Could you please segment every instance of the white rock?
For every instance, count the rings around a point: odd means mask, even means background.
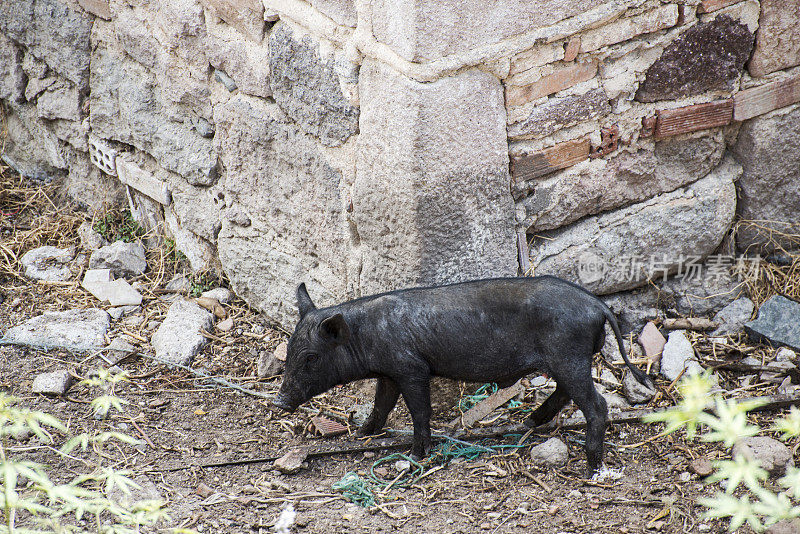
[[[541,444],[531,448],[530,454],[533,461],[551,466],[555,466],[562,465],[567,462],[569,455],[568,447],[560,439],[553,437]]]
[[[762,468],[766,470],[773,476],[779,476],[783,475],[788,467],[794,466],[791,449],[779,441],[765,436],[745,437],[735,444],[732,451],[734,458],[741,455],[759,462]]]
[[[81,242],[81,246],[84,250],[93,251],[109,244],[97,231],[95,231],[90,222],[84,221],[78,229],[78,234]]]
[[[623,378],[623,391],[627,399],[633,404],[640,404],[649,402],[654,397],[656,390],[641,384],[629,371],[626,371]]]
[[[217,323],[216,328],[221,331],[226,332],[230,331],[233,328],[234,324],[233,318],[229,316],[225,319]]]
[[[201,296],[204,297],[216,299],[219,303],[224,304],[230,303],[233,298],[233,293],[229,289],[225,288],[216,288],[203,292]]]
[[[143,298],[141,294],[135,289],[124,279],[119,279],[108,283],[109,289],[108,299],[111,306],[139,306],[141,303]]]
[[[51,246],[44,246],[29,251],[24,254],[20,260],[25,269],[25,276],[32,279],[48,281],[62,281],[70,278],[71,274],[70,268],[66,264],[74,258],[76,252],[72,249],[61,249]]]
[[[99,309],[91,308],[82,310],[72,310],[60,312],[47,312],[26,321],[22,324],[9,329],[2,339],[7,342],[39,348],[62,348],[78,351],[94,350],[105,345],[105,335],[110,325],[110,316],[104,311]]]
[[[210,330],[213,325],[213,315],[192,301],[178,300],[170,306],[166,318],[152,337],[151,342],[156,354],[156,357],[168,363],[187,365],[207,342],[206,338],[200,334],[200,329]]]
[[[69,388],[73,381],[73,378],[67,370],[58,370],[50,372],[39,374],[35,378],[32,384],[32,392],[37,393],[55,395],[64,395]]]
[[[89,265],[90,269],[96,269],[109,268],[116,277],[130,277],[137,276],[144,273],[147,267],[144,247],[138,242],[127,243],[123,241],[116,241],[115,243],[95,250],[91,255]]]
[[[702,373],[703,369],[695,358],[695,353],[692,345],[686,337],[683,331],[678,330],[670,333],[667,342],[664,347],[661,359],[661,372],[668,380],[672,381],[682,374],[685,376],[696,373]]]

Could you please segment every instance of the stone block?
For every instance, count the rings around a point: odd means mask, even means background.
[[[684,32],[667,46],[660,58],[653,63],[647,71],[645,77],[636,94],[636,100],[642,102],[653,102],[661,100],[673,100],[712,91],[730,92],[737,87],[737,83],[752,49],[754,36],[745,25],[726,15],[721,15],[709,22],[696,24]]]
[[[345,186],[341,172],[326,156],[320,144],[287,119],[277,106],[260,99],[239,94],[226,103],[216,106],[214,119],[217,126],[215,141],[227,173],[220,185],[227,211],[217,241],[220,260],[235,292],[253,306],[286,327],[292,327],[296,320],[295,291],[297,284],[305,280],[317,300],[331,304],[345,297],[348,284],[352,282],[348,267],[350,232],[345,215],[346,200],[341,195]],[[325,228],[324,238],[313,237],[320,228]]]
[[[745,324],[745,330],[752,341],[767,343],[775,348],[785,346],[800,351],[800,328],[797,319],[800,315],[800,304],[780,295],[776,295],[767,300],[759,309],[756,319]]]
[[[26,84],[26,76],[22,68],[23,54],[22,50],[18,45],[1,33],[0,34],[0,100],[9,100],[13,102],[18,103],[23,101]]]
[[[761,0],[761,9],[755,47],[748,69],[752,76],[759,77],[773,72],[800,64],[800,33],[798,29],[800,25],[800,4],[795,0]]]
[[[334,57],[322,57],[318,44],[308,35],[302,36],[286,24],[279,23],[270,34],[269,51],[270,83],[275,101],[290,118],[299,124],[303,131],[319,138],[325,146],[338,146],[358,131],[359,109],[348,100],[343,92]],[[357,74],[353,74],[350,83],[357,82]]]
[[[92,16],[82,11],[73,9],[58,0],[17,0],[0,2],[0,31],[8,37],[25,46],[33,55],[42,60],[53,70],[72,82],[81,90],[86,90],[89,76],[90,50],[90,35],[92,27]]]
[[[604,0],[566,0],[555,3],[548,0],[501,0],[490,2],[479,0],[421,0],[414,2],[398,2],[390,0],[378,0],[370,4],[374,36],[378,41],[385,44],[406,60],[417,62],[431,61],[466,50],[494,44],[510,37],[548,26],[590,10],[602,4]]]
[[[181,225],[178,220],[172,207],[165,208],[165,221],[166,233],[172,237],[175,243],[175,248],[184,254],[188,260],[193,271],[207,271],[214,270],[217,264],[215,251],[209,243]],[[194,209],[201,210],[202,205],[196,205]]]
[[[182,365],[188,365],[193,357],[197,355],[202,348],[207,343],[207,339],[201,334],[201,329],[208,331],[213,327],[213,316],[194,302],[180,299],[174,302],[170,307],[164,320],[152,337],[151,342],[157,358],[166,363]]]
[[[508,137],[512,139],[541,138],[548,136],[559,130],[594,118],[609,113],[611,109],[606,95],[602,89],[596,88],[581,94],[571,94],[563,96],[555,96],[534,107],[526,118],[508,126]]]
[[[62,119],[79,122],[82,118],[81,99],[78,88],[69,82],[60,81],[52,85],[42,94],[37,98],[37,113],[40,118],[49,120]]]
[[[161,204],[167,206],[171,204],[171,192],[166,182],[143,168],[138,164],[134,156],[127,154],[121,154],[115,158],[116,169],[120,180],[122,183],[146,195]]]
[[[509,79],[506,86],[506,105],[510,107],[522,105],[563,90],[593,78],[598,71],[597,62],[585,62],[574,64],[562,64],[546,70],[552,71],[529,84],[521,85],[528,76],[519,75]]]
[[[256,44],[249,40],[241,39],[240,35],[234,28],[223,23],[217,23],[211,20],[206,20],[208,36],[202,41],[204,48],[204,52],[212,66],[230,76],[240,90],[248,94],[263,97],[273,96],[269,81],[270,56],[267,47],[261,44]]]
[[[265,28],[264,11],[264,6],[261,0],[200,0],[204,6],[211,10],[220,18],[246,36],[259,43],[263,40]]]
[[[565,56],[565,51],[562,43],[541,43],[534,47],[518,54],[512,57],[510,62],[509,75],[517,74],[531,69],[562,60]]]
[[[362,65],[360,82],[362,105],[356,180],[353,186],[353,222],[363,260],[359,282],[362,295],[410,285],[450,282],[490,276],[516,275],[518,265],[513,221],[514,207],[509,188],[508,155],[505,112],[501,84],[493,76],[477,70],[470,70],[430,83],[412,81],[383,64],[369,60]]]
[[[38,117],[35,105],[5,105],[6,119],[5,127],[7,134],[5,141],[2,157],[5,162],[24,176],[48,183],[54,179],[64,175],[70,160],[68,150],[52,130],[48,129]]]
[[[741,175],[741,167],[729,158],[707,176],[691,185],[616,211],[586,218],[569,226],[552,231],[537,232],[530,249],[531,261],[537,274],[551,274],[568,280],[579,281],[589,290],[598,294],[606,294],[641,286],[647,282],[646,270],[640,275],[639,265],[646,269],[649,261],[654,258],[665,272],[676,272],[683,258],[692,254],[704,258],[716,249],[729,229],[734,217],[736,202],[736,190],[733,182]]]
[[[105,20],[111,20],[111,13],[109,5],[109,0],[77,0],[78,4],[85,10],[90,13]]]
[[[751,248],[753,253],[760,251],[765,253],[773,250],[776,244],[791,248],[793,244],[777,235],[771,236],[771,231],[798,233],[800,217],[800,153],[800,107],[794,106],[745,121],[742,126],[733,153],[745,170],[738,183],[739,189],[738,215],[744,221],[759,221],[758,225],[761,229],[745,226],[737,233],[736,242],[740,250]]]
[[[52,312],[45,312],[7,330],[2,340],[8,343],[28,346],[42,350],[61,348],[77,351],[85,351],[96,350],[105,345],[105,336],[110,326],[110,319],[108,314],[103,310],[92,308]]]
[[[101,137],[129,144],[152,155],[164,168],[183,176],[192,184],[209,185],[217,180],[216,158],[212,140],[203,137],[194,128],[194,114],[188,109],[165,98],[161,90],[161,85],[154,75],[138,63],[110,48],[99,46],[95,51],[92,58],[91,93],[89,98],[91,126],[94,133]]]
[[[338,24],[350,27],[355,28],[357,23],[357,16],[355,0],[308,0],[315,8]]]
[[[641,144],[638,149],[631,147],[608,158],[589,161],[528,184],[529,196],[520,203],[526,214],[524,225],[536,231],[557,228],[586,216],[643,201],[655,195],[669,192],[698,180],[713,170],[722,159],[725,148],[724,137],[720,132],[693,137],[681,137],[648,144]]]
[[[677,25],[679,14],[677,4],[669,4],[637,15],[621,18],[613,22],[585,32],[581,36],[581,52],[591,52],[603,47],[629,40],[636,36],[653,32]]]

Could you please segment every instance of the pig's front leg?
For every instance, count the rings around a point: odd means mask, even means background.
[[[385,425],[388,415],[395,406],[399,396],[400,390],[397,384],[392,380],[386,377],[382,377],[377,380],[375,399],[372,411],[367,419],[358,431],[358,435],[364,436],[379,433]]]
[[[430,418],[432,414],[430,396],[430,376],[420,377],[405,377],[399,386],[412,418],[414,433],[411,454],[415,460],[420,460],[427,455],[431,447]]]

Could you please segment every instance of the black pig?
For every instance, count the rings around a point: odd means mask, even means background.
[[[401,393],[412,416],[414,432],[412,454],[418,458],[426,456],[431,445],[430,424],[431,411],[429,382],[432,375],[470,382],[495,382],[502,388],[533,372],[546,373],[556,381],[556,390],[525,421],[530,428],[548,422],[572,399],[587,419],[586,450],[589,470],[594,473],[602,464],[604,435],[607,423],[607,405],[594,386],[591,373],[592,358],[604,345],[604,324],[609,321],[626,364],[639,382],[648,385],[648,377],[628,361],[616,319],[610,309],[594,295],[575,284],[550,276],[488,279],[434,287],[406,289],[361,298],[317,310],[303,283],[296,289],[300,320],[289,340],[284,381],[272,404],[288,411],[336,385],[366,378],[378,378],[374,408],[359,432],[362,436],[380,432]]]

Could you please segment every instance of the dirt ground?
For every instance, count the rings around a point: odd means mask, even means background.
[[[349,408],[361,401],[358,387],[340,387],[307,404],[311,410],[290,415],[273,412],[262,398],[219,386],[182,370],[171,369],[141,356],[117,364],[132,375],[129,382],[120,384],[114,393],[130,403],[103,421],[93,418],[89,402],[98,392],[76,383],[63,398],[31,394],[31,382],[38,373],[66,368],[79,378],[106,364],[96,355],[5,346],[0,347],[0,391],[19,397],[23,406],[51,413],[68,425],[70,436],[85,431],[122,430],[143,442],[139,446],[109,445],[100,450],[106,464],[131,471],[136,480],[154,488],[170,509],[171,520],[159,526],[191,528],[199,532],[242,533],[269,532],[282,509],[290,502],[298,513],[292,532],[307,533],[370,532],[500,533],[549,532],[724,532],[721,521],[702,520],[698,497],[712,495],[719,486],[708,486],[689,470],[689,463],[701,455],[713,460],[730,454],[714,445],[685,441],[681,434],[652,439],[660,428],[641,424],[614,425],[607,432],[607,466],[621,471],[622,477],[599,482],[586,479],[582,429],[531,435],[526,444],[538,444],[555,434],[570,446],[570,460],[565,467],[547,468],[532,462],[527,446],[473,459],[455,459],[406,488],[396,486],[376,493],[377,505],[365,509],[349,502],[331,486],[351,471],[367,478],[374,463],[397,451],[385,450],[309,458],[306,467],[294,475],[281,474],[268,462],[203,468],[202,464],[266,457],[292,446],[356,439],[347,435],[326,440],[313,433],[310,419],[318,409],[346,418]],[[231,333],[216,332],[192,366],[257,392],[276,392],[281,377],[256,378],[256,354],[273,349],[287,334],[270,328],[240,300],[225,307],[236,323]],[[0,332],[44,311],[101,305],[73,281],[61,284],[34,283],[19,276],[8,262],[0,277]],[[108,338],[122,337],[144,348],[174,295],[158,291],[172,273],[164,271],[164,256],[150,250],[151,271],[139,280],[145,289],[145,302],[139,318],[114,321]],[[94,461],[97,455],[77,452],[66,460],[34,438],[11,443],[10,454],[48,464],[54,477],[64,481],[87,469],[82,459]],[[4,218],[2,242],[10,250],[34,224],[32,219]],[[27,243],[75,244],[75,225],[88,216],[69,212],[76,219],[60,232]],[[658,381],[661,393],[650,407],[667,406],[674,401],[668,382]],[[389,423],[396,428],[410,429],[410,420],[401,406]],[[506,410],[497,422],[521,422],[524,412]],[[455,409],[437,415],[432,426],[440,427],[457,415]],[[506,436],[483,442],[487,445],[518,443],[519,436]],[[737,374],[722,372],[723,386],[736,387]],[[534,406],[536,390],[528,388],[522,404]],[[393,462],[385,463],[389,479],[395,474]],[[759,415],[763,424],[780,414]],[[56,446],[69,437],[55,432]]]

